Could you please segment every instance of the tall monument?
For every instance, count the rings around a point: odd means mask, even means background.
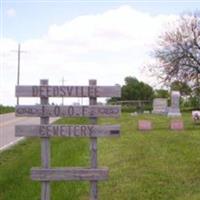
[[[176,117],[181,116],[180,109],[180,92],[178,91],[172,91],[171,94],[171,105],[168,109],[168,116],[171,117]]]

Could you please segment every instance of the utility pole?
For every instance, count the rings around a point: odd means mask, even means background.
[[[20,59],[21,53],[27,52],[25,51],[21,51],[21,46],[19,42],[18,46],[18,50],[16,51],[17,50],[12,50],[12,52],[17,52],[18,57],[18,61],[17,64],[18,62],[17,67],[17,85],[21,84],[20,83]],[[17,97],[17,105],[19,105],[19,97]]]
[[[62,86],[64,86],[65,78],[64,80],[64,76],[61,81],[62,81]],[[64,105],[64,97],[62,97],[62,105]]]
[[[20,55],[21,51],[20,48],[20,44],[18,44],[18,62],[17,75],[17,85],[19,85],[20,81]],[[19,97],[17,97],[17,105],[19,105]]]

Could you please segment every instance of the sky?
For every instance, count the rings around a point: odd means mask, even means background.
[[[148,83],[154,87],[159,86],[155,77],[150,77],[148,73],[144,70],[144,66],[152,62],[151,51],[155,47],[159,35],[166,30],[169,24],[176,20],[179,15],[185,12],[193,12],[200,9],[200,1],[180,1],[176,0],[172,1],[141,1],[116,0],[88,1],[63,1],[59,0],[55,1],[23,0],[0,0],[0,104],[7,105],[16,105],[15,90],[15,86],[17,82],[17,52],[18,44],[21,43],[20,82],[21,85],[38,85],[41,79],[49,79],[49,85],[61,85],[64,78],[64,85],[87,85],[89,79],[97,79],[97,85],[113,85],[118,84],[123,85],[125,76],[134,76],[140,80]],[[26,104],[37,103],[39,99],[35,100],[25,98],[20,100],[20,104]],[[80,101],[77,98],[72,101]]]

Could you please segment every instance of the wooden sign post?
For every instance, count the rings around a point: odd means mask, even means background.
[[[91,159],[91,168],[96,169],[98,164],[97,163],[97,138],[95,137],[91,137],[90,142]],[[97,200],[98,198],[97,194],[98,196],[97,182],[96,180],[92,180],[91,183],[90,196],[92,200]],[[89,100],[89,105],[93,105],[92,106],[97,104],[97,98],[95,97],[90,97]],[[97,124],[97,117],[92,117],[90,119],[92,125]],[[89,86],[96,86],[96,80],[89,80]]]
[[[120,125],[109,125],[101,126],[97,125],[97,117],[119,117],[121,112],[120,106],[97,106],[97,97],[120,97],[121,93],[121,88],[118,86],[96,86],[96,80],[89,80],[89,86],[48,86],[48,80],[40,80],[40,86],[16,86],[16,97],[40,97],[40,105],[16,105],[16,116],[21,117],[40,117],[40,125],[17,125],[15,128],[15,135],[21,137],[21,136],[32,137],[41,137],[41,156],[42,164],[41,168],[33,168],[31,171],[31,178],[34,180],[41,181],[42,185],[41,200],[50,200],[50,181],[61,181],[65,180],[90,181],[91,185],[90,192],[90,200],[98,200],[98,190],[97,185],[98,181],[108,179],[108,168],[98,168],[97,157],[97,137],[106,137],[104,136],[115,137],[120,135]],[[90,143],[91,161],[90,168],[82,168],[78,167],[70,168],[50,168],[50,144],[49,137],[90,137]],[[49,97],[89,97],[89,106],[55,106],[49,105]],[[49,117],[79,117],[81,116],[90,118],[90,125],[49,125]]]
[[[41,151],[42,167],[45,169],[49,169],[50,165],[50,145],[49,138],[47,137],[42,137],[41,140]],[[49,181],[43,181],[42,183],[41,200],[50,200],[50,185]],[[49,117],[40,117],[40,124],[43,125],[49,124]],[[41,97],[40,100],[40,104],[43,105],[48,105],[49,101],[48,97]],[[41,86],[47,86],[48,84],[48,80],[41,80],[40,83]]]

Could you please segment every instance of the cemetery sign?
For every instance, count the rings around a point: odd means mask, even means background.
[[[108,177],[108,168],[97,168],[97,137],[115,137],[120,135],[120,125],[96,125],[97,121],[97,117],[119,117],[121,112],[121,106],[97,106],[97,97],[120,97],[121,93],[120,86],[96,86],[96,80],[89,80],[89,86],[48,86],[48,80],[41,80],[39,86],[16,86],[16,97],[40,97],[41,105],[16,105],[16,116],[21,117],[25,116],[28,117],[40,117],[40,125],[17,125],[15,128],[15,132],[16,136],[35,137],[41,137],[41,142],[42,168],[33,168],[31,171],[31,179],[42,182],[41,200],[50,200],[50,181],[76,180],[78,181],[82,180],[86,181],[90,181],[90,200],[98,200],[98,193],[97,182],[101,180],[106,180]],[[89,168],[78,167],[70,168],[50,168],[50,137],[86,137],[90,138],[91,163]],[[49,105],[49,97],[89,97],[89,106],[67,106]],[[49,125],[49,117],[89,117],[91,123],[88,125]]]

